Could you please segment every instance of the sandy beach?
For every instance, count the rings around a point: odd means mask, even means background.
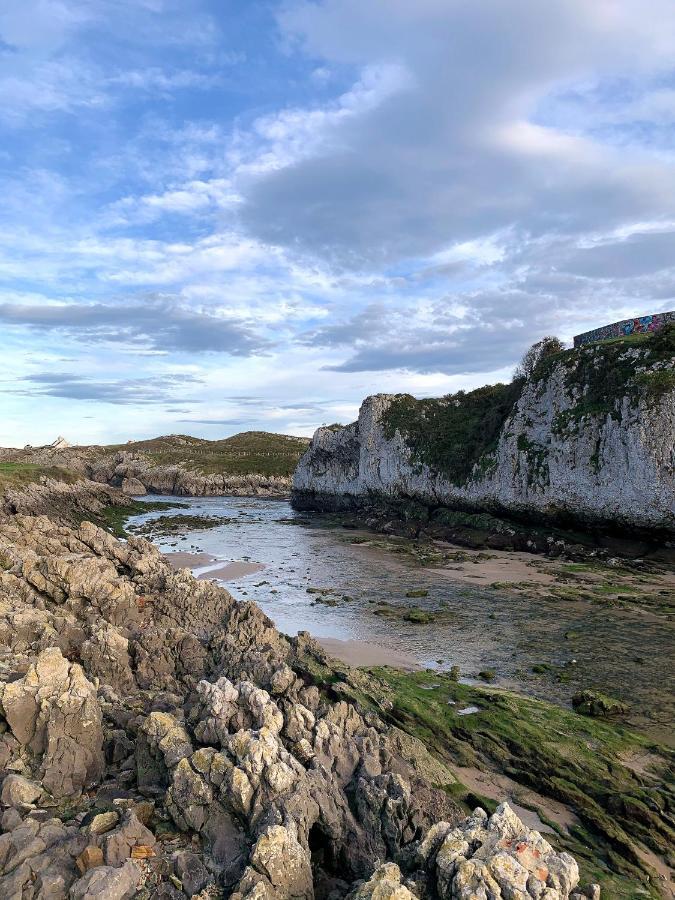
[[[421,665],[413,656],[401,651],[395,651],[377,644],[356,640],[343,640],[327,637],[316,637],[317,642],[331,655],[343,662],[355,667],[386,665],[410,671],[420,669]]]

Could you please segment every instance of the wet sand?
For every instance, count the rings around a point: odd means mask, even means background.
[[[175,535],[154,538],[172,566],[187,566],[204,579],[219,579],[238,599],[255,601],[285,634],[307,631],[324,644],[328,652],[354,666],[387,664],[446,670],[456,665],[465,679],[476,679],[483,670],[496,672],[496,685],[567,706],[576,691],[591,687],[623,700],[631,706],[627,724],[662,742],[672,743],[673,699],[667,687],[672,657],[672,628],[666,604],[675,579],[670,569],[616,568],[606,564],[572,565],[566,560],[498,550],[478,551],[439,541],[436,547],[370,533],[309,526],[283,502],[245,498],[191,498],[191,514],[222,517],[230,523],[207,531],[187,531],[184,544],[175,546]],[[152,512],[134,518],[140,524],[162,516]],[[422,614],[420,621],[404,617],[408,609]]]
[[[528,582],[534,585],[550,585],[555,583],[556,577],[552,572],[546,571],[560,565],[559,561],[523,552],[513,551],[489,550],[488,555],[492,558],[486,559],[479,558],[486,552],[468,550],[462,547],[438,541],[438,546],[443,549],[461,552],[470,558],[464,562],[454,562],[440,568],[431,567],[426,570],[437,575],[442,575],[455,581],[472,583],[478,585],[489,585],[495,582],[505,583],[517,583]]]
[[[201,580],[207,580],[216,579],[222,581],[232,581],[261,571],[265,568],[263,564],[258,563],[234,561],[200,573],[196,577]]]
[[[330,655],[347,664],[354,667],[387,665],[409,671],[418,670],[422,668],[419,662],[411,655],[401,651],[395,651],[377,644],[356,640],[343,640],[327,637],[318,637],[317,641]]]
[[[183,568],[195,569],[204,566],[210,565],[218,562],[217,558],[208,553],[200,552],[196,553],[181,551],[175,552],[165,552],[161,554],[168,563],[176,570]]]

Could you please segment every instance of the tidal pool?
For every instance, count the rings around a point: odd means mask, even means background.
[[[581,601],[557,601],[498,591],[453,580],[451,570],[422,569],[408,556],[354,542],[358,532],[327,526],[319,516],[295,512],[287,501],[232,497],[180,498],[190,509],[158,511],[132,517],[128,524],[133,527],[169,515],[184,514],[225,517],[230,521],[213,528],[152,538],[162,552],[200,553],[192,568],[197,576],[218,578],[236,598],[254,600],[285,634],[307,630],[336,654],[343,641],[347,660],[359,664],[359,648],[376,647],[380,653],[379,663],[401,664],[401,660],[444,671],[458,665],[463,680],[479,679],[479,673],[494,669],[496,686],[509,688],[567,705],[576,689],[592,686],[631,704],[631,723],[664,741],[672,738],[675,703],[673,696],[673,624],[651,614]],[[375,614],[384,602],[393,607],[413,607],[436,614],[435,622],[404,621],[400,616]],[[532,666],[551,665],[544,674],[532,673]],[[415,600],[405,597],[415,591]]]

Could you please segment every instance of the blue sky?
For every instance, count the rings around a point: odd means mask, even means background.
[[[626,0],[368,0],[233,2],[225,0],[25,0],[0,7],[0,410],[0,445],[49,442],[59,433],[76,442],[109,442],[179,431],[214,438],[253,428],[309,435],[321,423],[352,420],[364,395],[378,391],[438,394],[507,378],[526,346],[548,332],[567,338],[588,327],[630,315],[675,308],[675,4],[670,0]]]

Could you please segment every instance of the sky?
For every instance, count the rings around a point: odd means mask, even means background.
[[[352,421],[364,396],[378,391],[438,395],[507,379],[529,344],[549,333],[568,341],[576,332],[633,315],[675,309],[675,3],[668,0],[357,0],[5,0],[0,15],[0,446],[44,445],[59,434],[76,443],[106,443],[180,432],[215,439],[252,428],[309,436],[319,424]]]

